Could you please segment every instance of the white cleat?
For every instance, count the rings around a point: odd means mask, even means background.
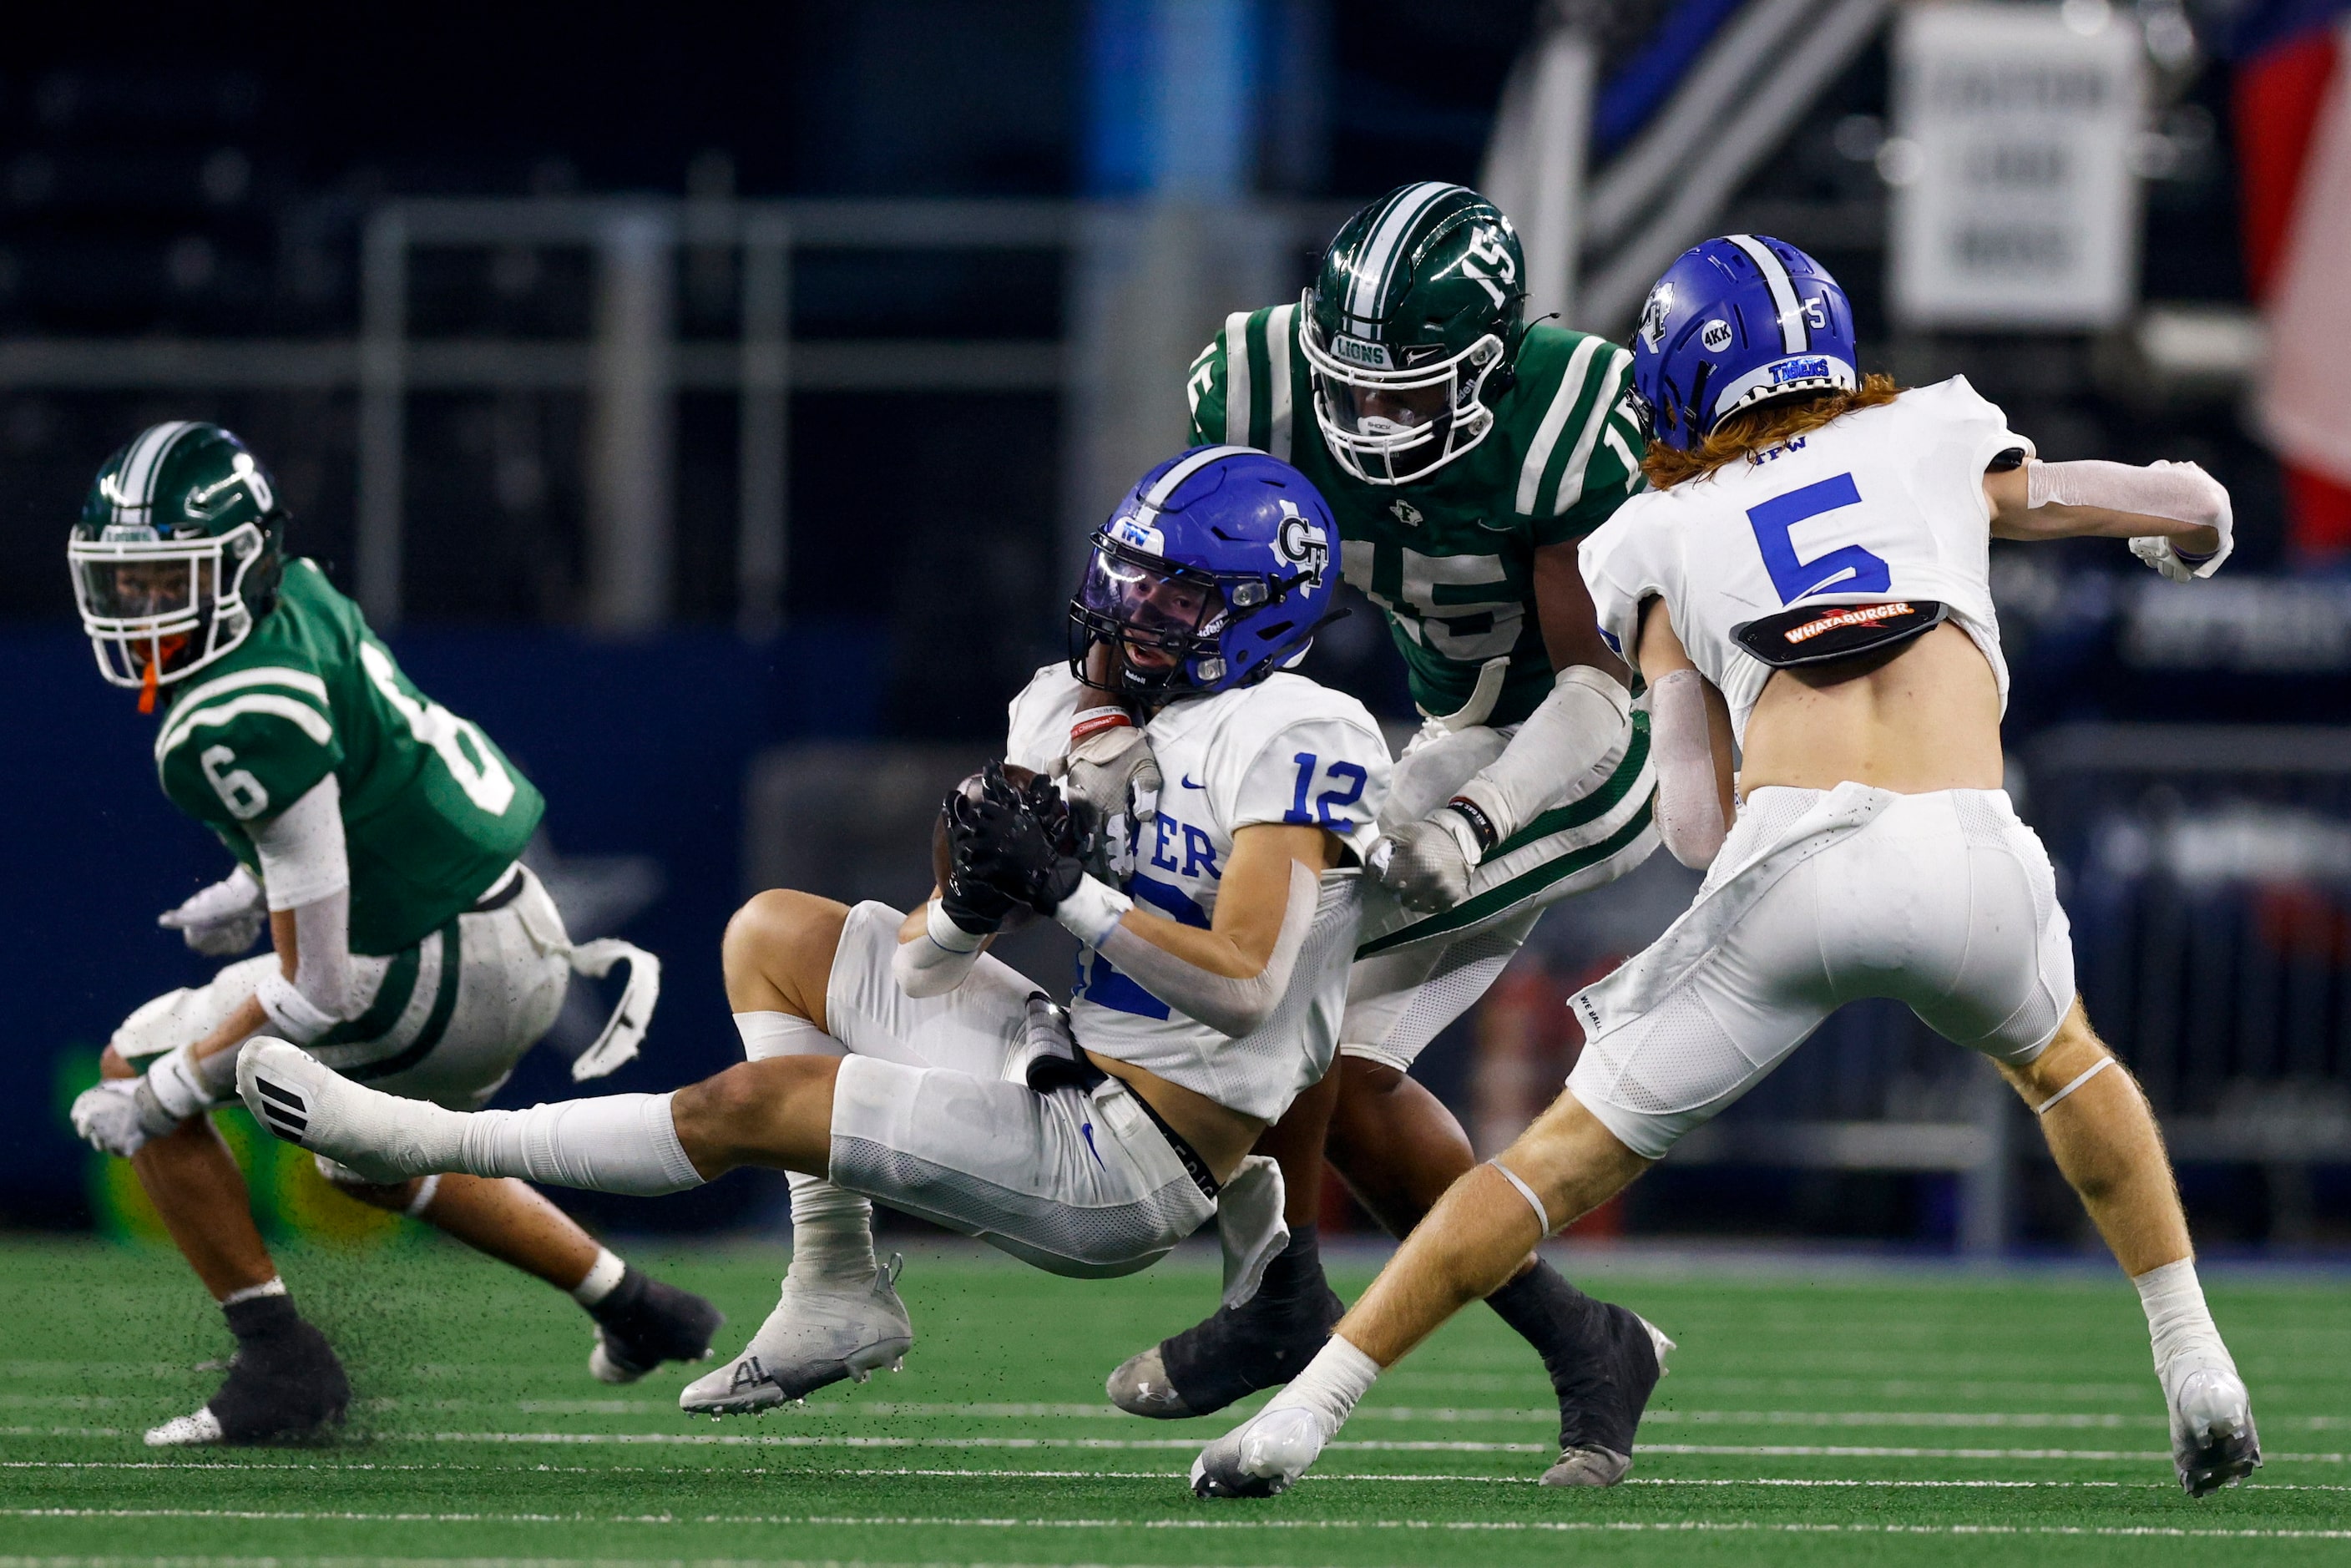
[[[191,1414],[173,1418],[144,1433],[144,1445],[151,1448],[184,1447],[217,1445],[225,1441],[225,1433],[220,1420],[207,1406]]]
[[[2250,1395],[2238,1376],[2221,1368],[2205,1367],[2188,1373],[2168,1397],[2175,1468],[2182,1487],[2191,1497],[2201,1498],[2225,1487],[2236,1486],[2262,1464],[2258,1436],[2250,1407]]]
[[[679,1396],[680,1408],[689,1413],[718,1416],[757,1412],[804,1398],[810,1393],[841,1380],[866,1381],[875,1369],[899,1369],[913,1340],[910,1317],[893,1289],[904,1258],[894,1255],[869,1283],[840,1285],[786,1278],[778,1303],[738,1357],[688,1385]]]
[[[1207,1447],[1196,1459],[1189,1476],[1196,1497],[1273,1497],[1295,1483],[1317,1458],[1328,1438],[1320,1417],[1307,1407],[1270,1406]]]
[[[417,1124],[434,1115],[449,1115],[438,1107],[393,1096],[350,1082],[292,1044],[257,1036],[238,1053],[237,1084],[240,1096],[254,1116],[280,1138],[337,1161],[369,1181],[388,1184],[444,1169],[444,1161],[423,1148]]]

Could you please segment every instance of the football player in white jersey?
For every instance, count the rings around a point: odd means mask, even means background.
[[[1246,1301],[1286,1240],[1279,1167],[1250,1147],[1333,1060],[1361,909],[1362,870],[1390,779],[1385,740],[1359,702],[1291,673],[1335,593],[1334,533],[1326,504],[1298,471],[1259,452],[1231,446],[1194,449],[1150,472],[1099,532],[1071,616],[1071,664],[1044,669],[1012,706],[1011,761],[1040,771],[1061,759],[1080,714],[1119,706],[1143,715],[1170,785],[1160,812],[1100,855],[1049,778],[1011,779],[997,765],[947,801],[950,869],[940,890],[914,914],[779,891],[758,895],[730,922],[722,956],[747,1063],[672,1094],[621,1096],[468,1115],[375,1093],[282,1043],[248,1047],[239,1089],[273,1131],[368,1173],[524,1172],[560,1184],[643,1195],[684,1190],[747,1163],[793,1172],[795,1252],[778,1307],[736,1360],[685,1390],[683,1406],[716,1414],[761,1409],[900,1359],[913,1342],[910,1322],[871,1245],[871,1199],[926,1218],[1059,1274],[1099,1278],[1144,1269],[1213,1218],[1225,1244],[1227,1300]],[[1081,981],[1067,1013],[983,948],[1007,919],[1022,911],[1056,919],[1083,943]]]
[[[2169,579],[2209,577],[2230,553],[2228,494],[2193,464],[2048,463],[1961,379],[1907,392],[1856,376],[1849,305],[1826,271],[1783,242],[1736,234],[1687,251],[1650,293],[1635,344],[1635,382],[1652,425],[1651,483],[1583,545],[1581,561],[1603,624],[1648,685],[1656,738],[1660,831],[1669,852],[1708,873],[1691,908],[1646,952],[1572,999],[1589,1039],[1561,1097],[1511,1148],[1458,1180],[1299,1377],[1252,1419],[1207,1448],[1192,1473],[1202,1495],[1266,1495],[1302,1474],[1378,1373],[1519,1266],[1532,1245],[1611,1196],[1758,1082],[1846,1000],[1896,998],[1952,1042],[1983,1052],[2038,1114],[2050,1150],[2144,1302],[2182,1487],[2197,1497],[2243,1479],[2261,1460],[2248,1393],[2206,1307],[2164,1145],[2139,1088],[2094,1033],[2075,994],[2070,936],[2045,851],[2005,796],[1999,726],[2008,685],[1988,582],[1989,540],[2115,537]]]

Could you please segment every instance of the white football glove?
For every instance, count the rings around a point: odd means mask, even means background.
[[[1073,744],[1069,753],[1065,793],[1093,806],[1103,821],[1122,813],[1135,821],[1154,821],[1164,779],[1142,726],[1119,725],[1098,731]]]
[[[268,921],[264,887],[241,862],[227,878],[204,888],[177,907],[157,917],[160,927],[180,930],[187,946],[197,953],[214,957],[235,957],[251,947]]]
[[[2184,583],[2212,575],[2233,549],[2233,538],[2224,538],[2220,549],[2210,556],[2189,559],[2182,557],[2170,538],[2161,536],[2141,536],[2129,539],[2130,551],[2141,561],[2172,581]]]
[[[1480,854],[1476,831],[1462,813],[1447,806],[1423,819],[1404,825],[1374,844],[1366,862],[1374,877],[1407,908],[1425,913],[1444,912],[1468,897],[1470,873]]]
[[[101,1153],[130,1159],[152,1138],[172,1130],[180,1121],[162,1110],[144,1078],[104,1080],[78,1096],[69,1113],[76,1133]]]

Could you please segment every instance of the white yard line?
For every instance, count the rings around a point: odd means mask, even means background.
[[[210,1473],[254,1471],[485,1472],[517,1475],[534,1473],[783,1476],[798,1478],[1030,1479],[1180,1479],[1186,1471],[890,1467],[840,1467],[816,1472],[753,1467],[716,1473],[702,1466],[496,1466],[459,1463],[380,1464],[371,1462],[279,1463],[110,1460],[0,1460],[0,1469],[171,1471]],[[1618,1484],[1634,1487],[1933,1490],[2075,1490],[2171,1491],[2170,1482],[2064,1479],[1757,1478],[1672,1478],[1634,1477]],[[1540,1484],[1533,1476],[1397,1472],[1313,1472],[1302,1479],[1309,1482],[1447,1484],[1516,1487]],[[2351,1491],[2351,1484],[2262,1482],[2261,1491]]]
[[[1525,1521],[1304,1520],[1280,1518],[1183,1518],[1138,1521],[1114,1518],[965,1517],[944,1515],[637,1514],[437,1512],[264,1510],[0,1508],[0,1518],[222,1521],[235,1522],[684,1525],[1010,1530],[1330,1531],[1337,1531],[1400,1530],[1516,1533],[1775,1533],[1881,1535],[2128,1537],[2214,1539],[2351,1540],[2351,1529],[2218,1528],[1977,1524],[1906,1525],[1713,1521]]]

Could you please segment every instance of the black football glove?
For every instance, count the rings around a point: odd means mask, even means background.
[[[951,802],[956,826],[950,841],[955,873],[1049,917],[1084,876],[1081,852],[1089,836],[1050,780],[1040,776],[1026,787],[1014,786],[993,761],[982,772],[982,799],[975,803],[958,795]]]
[[[950,865],[939,899],[941,909],[957,927],[975,936],[998,932],[1019,901],[972,873],[970,863],[974,832],[970,818],[975,809],[958,789],[947,795],[941,808],[950,848]]]

